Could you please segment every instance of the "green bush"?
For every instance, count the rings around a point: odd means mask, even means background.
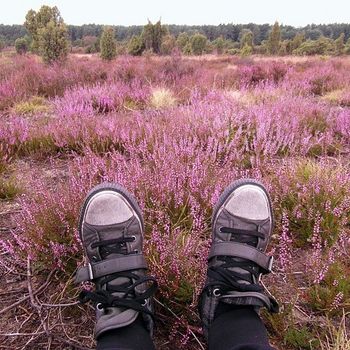
[[[15,48],[17,53],[21,55],[26,53],[28,51],[29,45],[27,40],[25,39],[27,38],[17,38],[15,42]]]
[[[105,60],[113,60],[116,56],[116,46],[115,33],[113,28],[109,27],[105,27],[101,37],[100,44],[101,57]]]
[[[14,178],[1,178],[0,176],[0,200],[11,200],[15,198],[21,191],[20,187],[17,184]]]
[[[299,48],[293,51],[294,54],[301,55],[324,55],[333,53],[333,45],[332,40],[324,37],[321,37],[317,40],[308,40],[302,43]]]
[[[176,44],[179,49],[184,53],[185,53],[184,50],[187,44],[188,46],[189,42],[190,39],[187,33],[185,32],[179,34],[176,40]]]
[[[197,33],[192,36],[190,40],[191,50],[191,52],[195,55],[199,55],[203,54],[207,44],[207,38],[205,35]]]

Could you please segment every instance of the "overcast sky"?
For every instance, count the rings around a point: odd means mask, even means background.
[[[38,10],[44,4],[58,7],[66,23],[79,25],[88,23],[121,25],[144,24],[148,19],[155,21],[161,18],[163,24],[196,24],[247,23],[251,22],[260,24],[265,23],[272,23],[277,20],[281,23],[297,26],[302,26],[312,23],[350,23],[350,0],[222,0],[170,0],[80,0],[0,0],[2,3],[0,11],[0,23],[7,24],[22,24],[29,9]]]

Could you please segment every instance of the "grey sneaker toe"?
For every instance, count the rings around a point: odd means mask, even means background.
[[[265,307],[272,312],[278,312],[277,302],[267,294],[259,282],[262,275],[267,274],[271,271],[273,259],[265,254],[273,227],[273,215],[270,198],[266,189],[261,183],[251,179],[244,179],[235,182],[226,188],[220,197],[213,211],[212,226],[212,244],[208,259],[208,270],[206,283],[200,298],[199,309],[206,335],[208,334],[208,330],[215,317],[215,312],[219,302],[235,305],[251,305],[257,308]]]
[[[141,211],[134,197],[121,186],[117,184],[105,183],[92,189],[87,196],[82,207],[79,224],[79,230],[88,263],[77,271],[75,279],[77,283],[85,281],[94,281],[96,288],[95,292],[83,291],[79,297],[82,302],[92,301],[96,308],[96,315],[97,319],[95,332],[97,337],[109,330],[124,327],[134,322],[139,315],[143,316],[147,328],[152,332],[153,320],[152,296],[157,286],[155,279],[146,275],[147,265],[142,253],[143,237],[144,226]]]

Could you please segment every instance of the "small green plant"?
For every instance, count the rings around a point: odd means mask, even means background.
[[[313,346],[320,343],[308,329],[306,326],[303,326],[299,328],[290,327],[286,332],[284,339],[285,344],[297,349],[304,349],[311,350]]]
[[[0,200],[10,200],[14,199],[17,195],[21,193],[21,189],[17,184],[14,178],[8,178],[0,177]]]
[[[338,315],[342,313],[344,307],[350,303],[350,264],[345,261],[335,261],[329,268],[323,280],[318,284],[313,285],[309,288],[307,296],[310,306],[315,310],[324,312],[331,315]],[[349,306],[347,306],[348,310]]]

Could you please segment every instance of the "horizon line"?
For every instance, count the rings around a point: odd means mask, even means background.
[[[162,25],[169,26],[186,26],[193,27],[210,26],[233,25],[240,25],[245,26],[253,24],[256,25],[268,25],[273,26],[276,21],[281,26],[287,27],[288,26],[296,28],[302,28],[313,25],[317,26],[328,25],[349,25],[350,22],[340,22],[318,23],[311,23],[304,25],[299,25],[285,24],[277,20],[272,23],[267,22],[263,23],[250,22],[246,23],[233,23],[233,22],[214,24],[186,24],[166,23],[162,23]],[[104,26],[127,27],[140,26],[144,26],[148,23],[146,22],[143,24],[108,24],[94,23],[96,22],[91,23],[75,24],[65,22],[66,25],[71,26],[78,26],[91,25]],[[0,25],[6,25],[10,26],[13,25],[17,25],[24,26],[24,23],[11,23],[13,24],[0,23]],[[153,23],[157,23],[152,21],[151,21]]]

